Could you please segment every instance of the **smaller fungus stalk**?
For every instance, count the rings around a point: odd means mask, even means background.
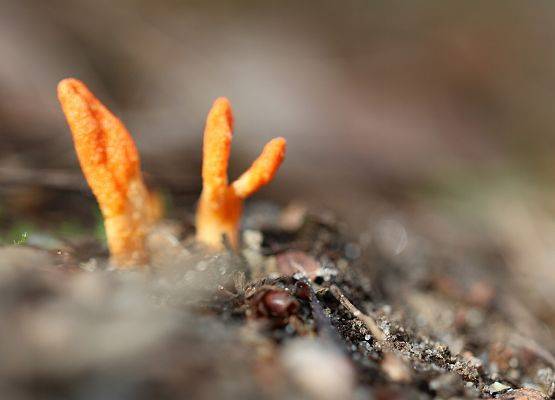
[[[231,144],[233,125],[233,118],[230,103],[226,98],[218,98],[214,103],[208,115],[204,133],[202,175],[203,187],[196,216],[197,240],[213,248],[221,248],[223,244],[223,237],[226,236],[230,244],[236,248],[238,244],[238,229],[242,211],[243,201],[263,186],[271,181],[283,160],[286,148],[286,141],[282,138],[275,138],[266,144],[261,154],[254,162],[249,169],[230,185],[228,183],[227,170]]]
[[[149,260],[145,247],[145,237],[149,228],[161,214],[160,202],[156,196],[149,193],[143,181],[138,152],[132,138],[122,122],[107,109],[89,90],[81,81],[70,78],[61,81],[58,86],[58,97],[72,134],[76,151],[83,173],[97,200],[102,213],[112,262],[121,268],[143,265]]]

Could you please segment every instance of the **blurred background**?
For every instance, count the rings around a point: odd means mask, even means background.
[[[55,95],[56,82],[69,75],[81,79],[124,121],[137,142],[148,181],[168,192],[175,203],[191,206],[198,195],[202,131],[206,115],[214,98],[226,95],[233,104],[236,121],[230,172],[235,177],[256,157],[265,143],[276,135],[287,137],[288,156],[275,182],[256,196],[281,202],[300,201],[311,207],[326,207],[335,211],[357,231],[373,223],[371,216],[375,208],[391,208],[393,212],[434,232],[437,243],[449,240],[479,242],[485,237],[502,247],[508,262],[554,305],[555,214],[554,173],[555,115],[552,111],[555,86],[555,3],[551,1],[368,1],[276,1],[84,0],[62,1],[0,0],[0,191],[3,229],[23,220],[34,225],[57,209],[59,219],[71,213],[70,195],[92,200],[83,185],[69,133]]]

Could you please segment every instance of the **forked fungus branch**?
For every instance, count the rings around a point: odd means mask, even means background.
[[[209,246],[215,248],[222,248],[224,234],[234,248],[238,246],[238,229],[244,200],[266,184],[271,181],[284,158],[286,147],[286,141],[282,138],[276,138],[267,143],[262,152],[249,169],[230,185],[228,183],[227,170],[231,144],[233,125],[233,117],[229,101],[225,98],[218,98],[214,103],[208,115],[204,134],[202,176],[203,188],[196,216],[197,239]]]

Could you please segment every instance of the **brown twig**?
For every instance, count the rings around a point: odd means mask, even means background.
[[[364,323],[367,328],[378,342],[382,342],[385,341],[386,337],[382,330],[378,326],[373,318],[363,313],[350,302],[347,298],[336,285],[330,286],[330,291],[339,302],[354,316]]]

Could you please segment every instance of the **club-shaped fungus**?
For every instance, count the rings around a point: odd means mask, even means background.
[[[204,132],[202,174],[203,187],[196,216],[197,240],[213,248],[222,248],[224,235],[233,247],[238,247],[238,231],[243,201],[263,186],[271,181],[284,158],[286,146],[286,141],[282,138],[275,138],[266,144],[260,156],[254,162],[249,169],[230,185],[228,183],[227,170],[231,144],[233,125],[233,117],[229,101],[225,98],[218,98],[214,103],[208,115]]]
[[[105,230],[112,263],[121,268],[143,265],[148,262],[148,255],[145,248],[145,237],[149,228],[160,215],[161,208],[156,196],[149,193],[143,181],[138,153],[132,138],[122,122],[107,109],[88,89],[81,81],[70,78],[61,81],[58,86],[58,97],[71,130],[77,155],[84,175],[97,200],[104,219]]]

